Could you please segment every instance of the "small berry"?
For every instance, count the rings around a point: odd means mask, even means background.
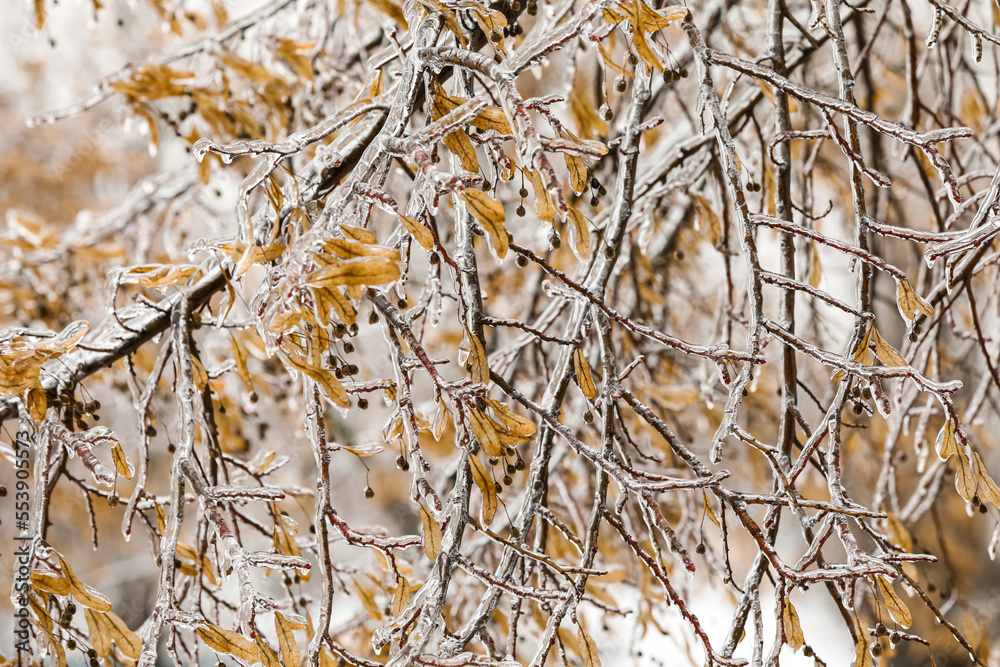
[[[512,484],[513,480],[511,476],[506,474],[503,478],[503,483],[505,486],[509,486]]]
[[[364,495],[366,499],[371,499],[375,496],[374,491],[369,485],[368,487],[366,487],[364,491]]]
[[[491,467],[498,465],[499,461],[499,457],[490,457],[488,460]]]
[[[803,655],[806,657],[811,657],[815,654],[811,646],[807,645],[806,644],[803,648]]]
[[[536,2],[530,2],[530,0],[527,4],[527,11],[530,16],[536,16],[538,7]]]
[[[404,456],[401,455],[397,457],[396,462],[396,466],[401,469],[402,469],[406,462],[406,460]]]
[[[497,44],[502,40],[502,34],[499,29],[495,29],[491,31],[489,39],[492,43]]]
[[[528,258],[523,255],[518,255],[515,261],[518,267],[523,268],[528,265]]]
[[[605,103],[600,108],[599,112],[601,117],[604,121],[609,122],[614,119],[614,113],[610,106]]]
[[[871,400],[872,396],[872,392],[870,388],[869,387],[865,387],[862,391],[862,395],[863,399],[867,400]]]
[[[119,503],[119,496],[117,492],[113,492],[107,497],[107,502],[110,507],[116,507]]]
[[[353,375],[357,375],[359,371],[359,367],[355,364],[350,364],[348,367],[348,373],[353,376]]]
[[[593,196],[590,200],[590,204],[592,207],[596,207],[599,205],[600,201],[598,197],[597,196]]]
[[[895,631],[890,634],[889,639],[890,643],[894,646],[899,644],[902,638],[898,631]]]
[[[638,58],[635,53],[630,53],[627,58],[627,61],[629,65],[634,66],[638,64]]]
[[[918,336],[915,332],[911,331],[907,336],[907,340],[912,343],[913,343],[917,342],[918,338]]]
[[[696,547],[696,553],[700,555],[704,555],[707,551],[706,547],[704,543],[699,543]]]
[[[882,622],[878,622],[875,629],[876,631],[876,635],[880,637],[886,637],[889,633],[887,627]]]
[[[368,408],[369,404],[368,399],[362,397],[358,399],[357,404],[360,410],[365,410]]]
[[[0,485],[0,497],[6,497],[8,493],[6,486],[2,485]]]
[[[558,249],[561,245],[561,238],[553,227],[548,238],[550,246],[552,250]]]
[[[173,443],[168,443],[167,448],[168,452],[173,454],[176,450],[176,445]]]
[[[517,471],[516,466],[512,463],[508,463],[506,467],[506,470],[508,474],[513,474]]]
[[[429,262],[431,265],[435,265],[439,264],[440,260],[440,258],[437,252],[432,252],[429,257]]]
[[[146,436],[151,438],[156,436],[157,432],[153,425],[147,425],[145,431]]]
[[[520,530],[516,527],[512,527],[511,530],[511,536],[515,539],[519,538],[520,536]]]
[[[620,93],[625,92],[627,86],[627,82],[623,77],[619,77],[615,82],[615,87],[616,91]]]
[[[342,370],[338,368],[334,370],[334,372],[335,378],[339,380],[344,378],[344,374]]]
[[[922,331],[922,325],[916,322],[913,326],[913,331],[917,334],[919,335]]]
[[[372,325],[376,324],[379,320],[379,316],[377,312],[373,311],[369,314],[368,320],[369,324],[373,324]]]
[[[594,419],[594,417],[593,413],[589,410],[585,412],[583,416],[585,423],[589,424],[593,423]]]
[[[988,512],[988,506],[985,504],[981,504],[979,507],[979,512],[982,514],[987,514]]]
[[[523,205],[519,205],[516,210],[515,212],[518,217],[523,217],[526,213],[525,207]]]
[[[880,643],[876,642],[871,645],[870,650],[871,655],[876,658],[880,657],[883,653],[883,649]]]
[[[492,188],[492,184],[487,180],[486,181],[485,179],[481,185],[481,189],[484,191],[488,191]]]
[[[519,471],[524,471],[527,467],[527,465],[525,461],[521,459],[517,459],[519,460],[515,463],[515,468]]]
[[[598,189],[598,196],[603,197],[607,195],[607,190],[602,184]]]
[[[528,197],[528,191],[525,187],[521,187],[519,190],[519,195],[522,199]]]
[[[407,300],[404,298],[400,298],[397,303],[397,307],[401,309],[405,309],[407,306]]]
[[[665,84],[672,84],[675,80],[675,73],[671,70],[664,70],[662,74],[662,78]]]
[[[347,334],[347,328],[345,324],[341,323],[337,323],[335,327],[334,333],[336,337],[340,338]]]
[[[511,4],[511,8],[512,12],[517,13],[521,12],[522,6],[520,0],[514,0]]]
[[[854,403],[853,408],[853,413],[856,415],[861,415],[863,411],[863,408],[861,403]]]
[[[359,331],[359,327],[357,323],[356,322],[351,324],[350,324],[348,328],[349,332],[351,336],[357,335]]]
[[[687,78],[689,74],[688,70],[687,69],[682,67],[680,71],[680,77],[683,78]]]
[[[352,343],[349,342],[345,342],[343,346],[344,352],[348,354],[352,353],[354,351],[354,347]]]
[[[494,482],[494,486],[496,494],[501,494],[502,492],[502,487],[499,482]]]
[[[77,646],[76,640],[71,637],[67,639],[65,646],[66,650],[71,651],[75,650]]]
[[[609,259],[613,259],[616,255],[616,249],[612,246],[607,246],[604,250],[604,254],[605,258]]]
[[[251,391],[248,397],[251,404],[252,403],[257,403],[259,399],[258,395],[255,391]]]

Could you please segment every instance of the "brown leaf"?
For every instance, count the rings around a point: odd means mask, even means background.
[[[488,416],[487,416],[477,409],[473,408],[469,410],[470,416],[470,425],[474,436],[490,457],[500,457],[504,453],[496,430]]]
[[[524,169],[524,171],[529,177],[531,181],[536,200],[536,214],[539,219],[551,223],[554,219],[556,212],[551,200],[551,197],[542,180],[540,172]]]
[[[449,133],[444,137],[443,141],[445,145],[452,154],[459,158],[463,169],[470,172],[475,173],[479,171],[478,161],[475,148],[466,132],[461,130],[457,130]]]
[[[198,267],[194,266],[156,265],[142,265],[125,268],[118,279],[118,284],[135,284],[146,287],[155,288],[185,282],[198,271]]]
[[[104,613],[105,622],[109,628],[112,640],[118,647],[125,656],[131,660],[138,660],[141,654],[142,646],[142,641],[136,633],[130,630],[123,620],[111,611]]]
[[[874,577],[877,588],[883,600],[884,605],[889,612],[895,622],[904,627],[910,627],[912,620],[909,610],[906,606],[896,594],[891,583],[883,576],[879,575]]]
[[[535,434],[537,430],[535,424],[529,419],[520,416],[514,413],[506,404],[494,399],[485,398],[487,405],[493,409],[503,426],[520,436],[528,438],[532,438]]]
[[[947,461],[956,451],[957,445],[953,423],[949,420],[947,420],[937,436],[935,448],[937,454],[942,461]]]
[[[706,492],[703,489],[703,502],[705,510],[706,515],[717,527],[721,529],[721,525],[719,520],[714,511],[711,503]]]
[[[583,193],[587,190],[589,182],[587,165],[580,156],[564,153],[564,157],[567,168],[569,171],[569,182],[572,189],[579,195]]]
[[[43,388],[39,382],[31,387],[26,394],[26,401],[31,418],[37,422],[44,421],[47,410],[47,399]]]
[[[69,596],[70,588],[69,582],[63,576],[53,572],[34,571],[28,576],[33,589],[44,591],[59,596]]]
[[[63,571],[63,575],[69,583],[71,593],[76,600],[83,606],[99,611],[105,612],[111,610],[111,605],[107,598],[95,590],[85,584],[73,573],[72,568],[60,554],[60,567]]]
[[[973,471],[979,483],[978,490],[978,494],[982,500],[987,501],[1000,508],[1000,489],[992,478],[977,452],[973,451]]]
[[[890,510],[886,510],[886,519],[889,530],[893,540],[897,544],[906,552],[911,553],[914,545],[909,531],[895,513]]]
[[[243,661],[250,663],[258,663],[259,651],[257,645],[237,632],[208,623],[204,627],[197,627],[197,633],[206,645],[217,652],[231,655]]]
[[[129,461],[120,443],[115,441],[111,451],[113,460],[116,468],[119,474],[126,479],[132,479],[134,473],[134,469],[132,465]]]
[[[976,492],[976,478],[963,447],[959,446],[955,448],[955,485],[958,492],[966,501],[970,501]]]
[[[855,615],[853,620],[855,628],[856,641],[855,650],[855,659],[852,667],[874,667],[874,660],[870,653],[869,649],[868,632],[861,622],[859,618]]]
[[[354,586],[356,591],[362,603],[372,620],[377,621],[382,620],[382,614],[380,608],[375,600],[373,591],[369,588],[361,584],[355,579]]]
[[[473,383],[480,383],[488,385],[490,381],[490,373],[488,363],[488,359],[484,347],[478,338],[466,329],[466,335],[470,346],[469,363],[471,366],[471,374]]]
[[[98,657],[103,658],[107,657],[111,651],[111,629],[110,624],[103,613],[97,612],[89,608],[85,608],[85,617],[90,635],[92,647]]]
[[[584,355],[581,347],[575,347],[573,354],[574,370],[577,378],[577,382],[583,393],[588,399],[593,400],[597,395],[597,390],[592,377],[589,365]]]
[[[572,245],[574,252],[579,259],[584,260],[589,259],[591,250],[590,233],[586,219],[583,215],[577,208],[570,206],[569,211],[569,219],[572,224],[571,228],[572,232]]]
[[[596,644],[591,636],[585,630],[582,624],[578,622],[578,639],[579,651],[584,663],[584,667],[600,667],[601,663],[598,654]]]
[[[274,613],[274,630],[278,637],[278,646],[281,650],[281,659],[286,667],[298,667],[299,661],[299,646],[295,640],[295,635],[292,634],[293,626],[282,614],[279,610]],[[301,623],[296,623],[301,629],[306,627]]]
[[[434,247],[434,239],[429,229],[413,217],[401,215],[400,220],[407,232],[418,242],[420,246],[427,250],[432,250]]]
[[[897,278],[897,305],[902,316],[907,320],[912,321],[917,310],[929,318],[933,317],[934,313],[933,307],[921,297],[915,293],[906,279],[901,280]]]
[[[369,444],[354,446],[338,446],[337,448],[351,453],[360,458],[364,458],[372,456],[384,451],[384,447],[377,443],[367,443]]]
[[[258,657],[257,662],[264,667],[282,667],[282,663],[279,659],[278,655],[265,641],[261,634],[257,634],[254,639],[258,649]]]
[[[231,339],[236,367],[235,368],[238,375],[242,379],[248,390],[253,390],[252,379],[247,366],[248,352],[245,346],[236,336],[232,336]]]
[[[330,288],[348,285],[380,285],[390,283],[399,279],[400,271],[398,263],[379,257],[373,257],[367,259],[348,262],[327,266],[312,273],[307,276],[307,282],[311,285]]]
[[[481,513],[482,524],[487,527],[492,521],[495,515],[497,508],[497,498],[496,494],[495,483],[488,471],[480,460],[475,456],[469,453],[468,457],[474,481],[481,491],[483,498]]]
[[[345,224],[341,224],[339,227],[340,231],[348,238],[367,244],[373,244],[377,243],[377,239],[374,233],[367,229],[360,227]]]
[[[798,614],[790,600],[785,598],[782,619],[784,627],[786,640],[788,644],[792,649],[797,651],[805,644],[804,637]]]
[[[394,592],[391,608],[392,617],[398,617],[410,602],[410,588],[408,580],[404,577],[400,577],[400,580]]]
[[[875,353],[879,360],[887,366],[895,367],[902,366],[908,366],[907,361],[890,345],[883,339],[873,325],[871,329],[875,348]]]
[[[495,255],[501,260],[505,257],[509,248],[508,236],[504,225],[505,219],[503,206],[497,201],[482,191],[474,188],[467,188],[463,191],[462,196],[471,214],[480,224],[490,237]]]
[[[441,549],[442,539],[442,533],[440,525],[430,511],[421,504],[420,509],[423,536],[422,543],[423,551],[429,560],[435,561]]]

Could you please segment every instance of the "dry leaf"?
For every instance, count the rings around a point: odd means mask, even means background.
[[[970,501],[976,492],[976,479],[969,460],[964,451],[964,447],[959,446],[955,448],[955,485],[958,492],[966,501]]]
[[[442,539],[442,533],[440,525],[430,511],[421,504],[420,509],[423,536],[422,543],[423,551],[429,560],[435,561],[441,549]]]
[[[112,456],[117,472],[126,479],[132,479],[134,473],[134,469],[132,465],[129,461],[120,443],[115,441],[111,451]]]
[[[398,263],[379,257],[373,257],[362,260],[358,260],[327,266],[308,275],[307,282],[311,285],[330,288],[348,285],[380,285],[390,283],[399,279],[400,271]]]
[[[956,451],[957,445],[953,423],[949,420],[947,420],[937,436],[935,448],[938,456],[942,461],[947,461]]]
[[[495,482],[481,461],[475,456],[469,453],[468,458],[474,481],[481,491],[483,498],[481,513],[482,524],[487,527],[492,521],[495,515],[497,508],[497,498],[495,486]]]
[[[429,229],[414,218],[406,215],[400,215],[400,220],[403,226],[407,231],[418,243],[422,247],[427,250],[432,250],[434,247],[434,239]]]
[[[588,399],[593,400],[597,395],[597,390],[591,375],[590,367],[584,355],[581,347],[575,347],[573,354],[574,370],[577,378],[577,382],[583,393]]]
[[[918,310],[929,318],[933,317],[934,313],[933,307],[921,297],[915,293],[907,280],[896,278],[897,286],[897,304],[900,312],[904,319],[911,321],[914,319],[915,314]]]
[[[258,662],[259,652],[257,644],[238,633],[209,623],[202,627],[197,627],[197,633],[206,645],[217,652],[231,655],[245,662],[254,663]]]
[[[391,610],[393,617],[398,617],[410,602],[410,588],[408,580],[404,577],[400,577],[400,580],[394,592]]]
[[[466,329],[466,335],[470,345],[470,350],[469,363],[471,366],[471,374],[473,383],[479,383],[488,385],[490,380],[490,375],[487,356],[484,347],[478,338]]]
[[[906,360],[890,345],[881,337],[874,325],[872,325],[871,330],[875,347],[875,353],[879,360],[884,364],[891,367],[908,366]]]
[[[572,247],[576,256],[582,260],[589,259],[591,250],[590,234],[586,219],[583,215],[577,208],[570,206],[568,216],[571,223],[572,237]]]
[[[874,577],[877,588],[883,600],[884,605],[889,612],[895,622],[904,627],[910,627],[912,620],[909,610],[906,606],[896,594],[890,581],[883,576],[879,575]]]
[[[785,635],[788,645],[797,651],[805,644],[804,637],[797,612],[789,599],[785,598],[782,619],[785,631]]]
[[[977,452],[973,451],[973,468],[974,474],[979,483],[978,492],[980,499],[989,502],[995,506],[1000,507],[1000,489],[991,477]]]
[[[504,225],[505,219],[503,207],[499,202],[480,190],[472,188],[467,188],[463,191],[462,196],[471,214],[481,225],[490,236],[494,252],[499,259],[503,259],[506,255],[509,248],[508,236]]]
[[[578,622],[578,639],[579,651],[584,663],[584,667],[600,667],[601,663],[598,654],[596,645],[593,639],[585,630],[582,624]]]
[[[499,457],[503,455],[503,449],[496,430],[491,419],[479,410],[473,408],[469,410],[470,416],[470,424],[473,435],[490,457]]]
[[[83,606],[99,611],[105,612],[111,610],[111,605],[107,598],[95,590],[85,584],[73,573],[72,568],[60,554],[59,558],[63,576],[68,580],[71,592],[74,598]]]
[[[70,585],[66,578],[61,575],[52,572],[34,571],[28,576],[33,589],[44,591],[59,596],[65,596],[69,595],[70,589]]]

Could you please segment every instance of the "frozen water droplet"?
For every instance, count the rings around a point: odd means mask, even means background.
[[[39,123],[39,119],[35,118],[26,118],[25,123],[26,127],[30,129],[36,127]]]
[[[208,152],[212,144],[208,139],[200,139],[192,146],[192,154],[199,163],[203,161],[205,156]]]
[[[220,157],[223,163],[227,165],[231,164],[233,162],[234,156],[228,153],[220,153]]]
[[[151,158],[155,158],[158,152],[158,146],[156,142],[150,141],[148,145],[149,154]]]

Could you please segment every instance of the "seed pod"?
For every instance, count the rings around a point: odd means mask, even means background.
[[[367,486],[364,491],[364,495],[366,499],[370,499],[374,498],[374,490],[369,486]]]
[[[363,397],[358,399],[357,404],[360,410],[365,410],[368,408],[369,404],[368,399]]]
[[[700,555],[704,555],[707,551],[706,547],[704,543],[699,543],[696,547],[696,553]]]

